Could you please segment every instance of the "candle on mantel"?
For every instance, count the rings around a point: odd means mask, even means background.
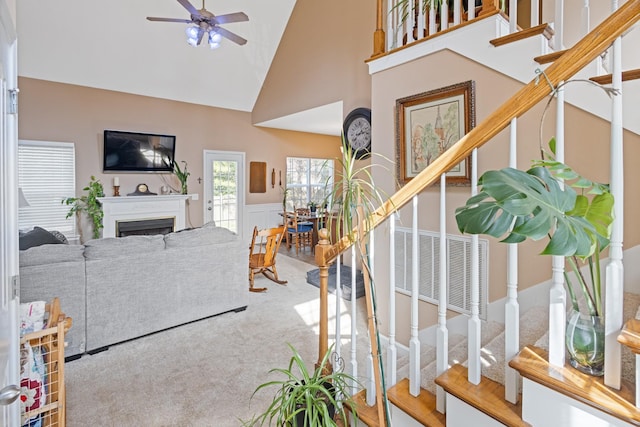
[[[113,185],[115,186],[119,186],[119,177],[114,177],[113,180]]]

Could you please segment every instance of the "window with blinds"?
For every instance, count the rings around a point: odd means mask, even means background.
[[[77,239],[76,221],[75,217],[65,218],[70,207],[61,203],[66,198],[75,196],[75,147],[73,143],[62,142],[24,141],[20,140],[18,147],[18,163],[19,185],[29,205],[25,207],[19,207],[19,230],[29,229],[38,226],[48,230],[58,230],[70,239]]]

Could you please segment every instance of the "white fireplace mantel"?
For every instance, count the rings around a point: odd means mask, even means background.
[[[186,228],[186,200],[192,197],[195,201],[195,195],[172,194],[167,195],[128,196],[116,197],[104,197],[98,198],[103,207],[104,218],[103,219],[103,237],[116,237],[117,221],[129,221],[144,220],[162,218],[175,218],[174,232]]]

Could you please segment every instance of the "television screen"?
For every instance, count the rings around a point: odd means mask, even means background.
[[[104,150],[103,171],[153,172],[172,172],[175,155],[175,136],[104,130]]]

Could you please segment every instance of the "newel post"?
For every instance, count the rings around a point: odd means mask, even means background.
[[[478,15],[479,16],[485,15],[485,14],[494,12],[498,10],[499,10],[498,0],[482,0],[482,8]]]
[[[328,287],[329,265],[325,260],[325,255],[331,247],[328,230],[323,228],[318,231],[319,241],[315,248],[315,261],[319,268],[320,309],[319,332],[318,362],[316,364],[316,368],[320,366],[322,361],[328,350]],[[330,358],[325,367],[329,373],[333,372]]]
[[[377,0],[377,8],[376,25],[376,29],[374,33],[374,40],[373,57],[385,53],[385,33],[383,27],[383,19],[384,15],[383,8],[383,0]]]

